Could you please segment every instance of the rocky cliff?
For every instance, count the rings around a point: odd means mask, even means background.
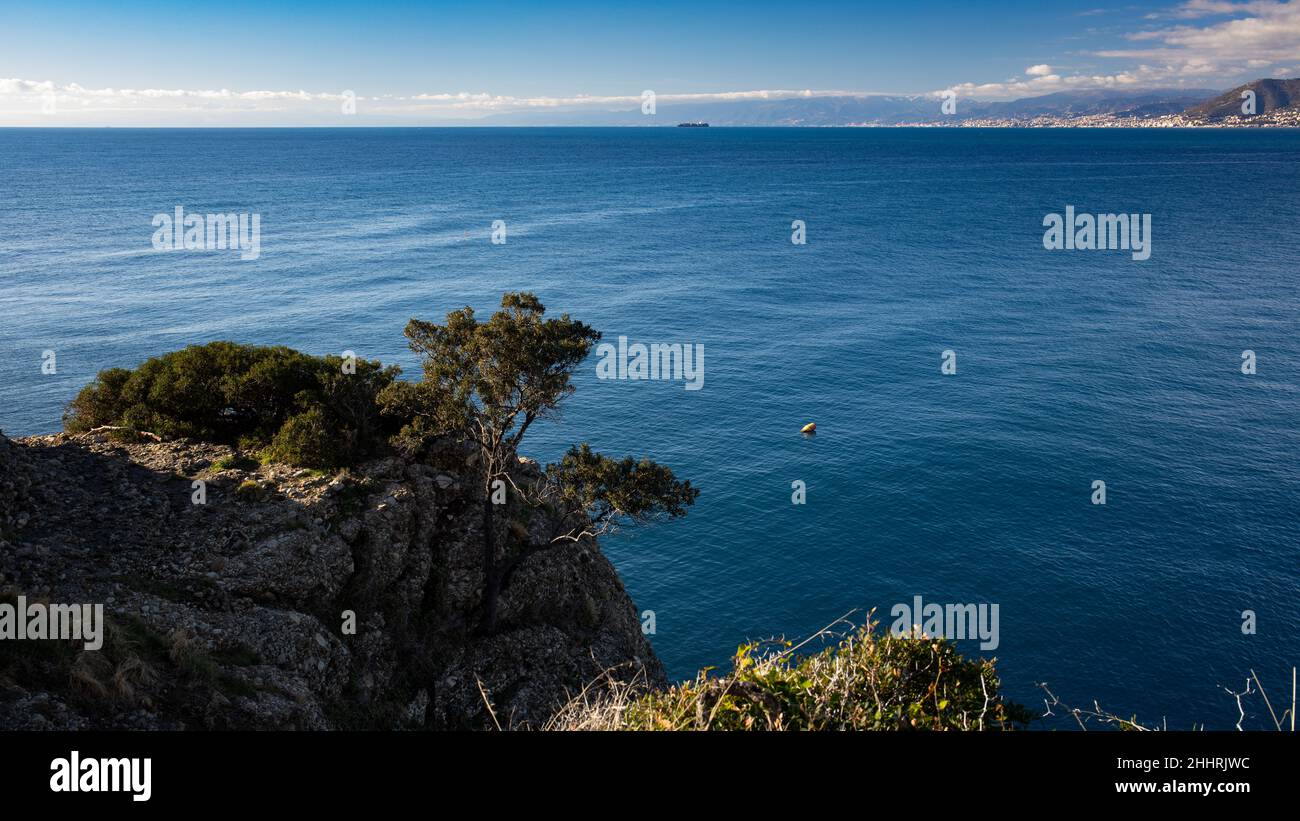
[[[68,642],[0,641],[0,729],[158,728],[183,729],[476,728],[500,725],[537,726],[584,684],[611,667],[662,684],[663,671],[640,630],[640,620],[615,571],[593,540],[565,546],[529,558],[501,597],[498,630],[479,635],[474,614],[482,587],[480,510],[462,486],[465,454],[453,449],[423,464],[393,457],[334,474],[243,461],[227,447],[199,442],[117,442],[102,434],[60,435],[12,441],[0,436],[0,587],[6,600],[104,604],[109,624],[105,646],[96,652]],[[355,617],[355,632],[347,631],[349,610]],[[537,469],[521,461],[521,473]]]

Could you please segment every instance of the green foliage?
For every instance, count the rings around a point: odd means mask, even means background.
[[[504,449],[514,451],[532,421],[554,410],[562,399],[572,393],[571,373],[587,356],[601,334],[566,315],[544,320],[545,308],[535,295],[528,293],[506,293],[501,300],[501,309],[486,322],[479,322],[470,306],[448,314],[445,326],[412,318],[405,329],[411,350],[422,356],[424,379],[415,386],[392,388],[384,397],[388,412],[418,419],[417,427],[429,432],[464,432],[492,456]]]
[[[218,471],[222,471],[234,469],[244,471],[248,471],[255,470],[261,463],[256,459],[241,453],[236,453],[229,456],[220,458],[212,464],[212,468]]]
[[[110,368],[100,371],[93,383],[83,389],[69,406],[64,416],[65,427],[73,431],[70,421],[78,432],[101,426],[117,424],[123,419],[128,404],[124,398],[126,385],[132,375],[131,371],[121,368]]]
[[[235,490],[236,495],[240,498],[250,501],[255,501],[261,499],[265,494],[265,488],[255,480],[249,479],[242,482]]]
[[[355,373],[344,373],[342,357],[313,357],[282,346],[263,347],[216,341],[149,359],[133,371],[117,368],[105,370],[70,403],[64,418],[66,430],[80,432],[107,425],[152,432],[166,438],[188,437],[254,449],[266,447],[272,459],[310,467],[333,467],[353,463],[382,447],[385,437],[401,424],[384,417],[376,399],[400,374],[396,367],[383,368],[378,361],[357,360]]]
[[[762,644],[746,644],[737,649],[732,671],[720,679],[703,672],[694,680],[660,691],[626,699],[614,709],[609,698],[577,707],[573,706],[555,722],[561,728],[660,730],[1009,730],[1031,721],[1029,710],[1001,698],[994,660],[963,658],[950,641],[926,638],[916,639],[877,634],[870,622],[821,652],[800,658],[782,641],[779,652],[764,653]]]
[[[390,444],[398,451],[408,456],[417,456],[425,452],[431,442],[444,434],[454,433],[454,429],[436,421],[436,416],[424,412],[429,405],[427,389],[408,381],[395,380],[380,392],[377,401],[385,418],[408,420],[390,440]]]
[[[570,448],[559,464],[548,465],[546,475],[554,484],[554,500],[565,510],[583,511],[597,526],[618,516],[637,521],[646,521],[659,516],[674,518],[683,516],[699,495],[698,489],[693,488],[689,480],[679,481],[670,469],[647,458],[635,460],[631,457],[616,460],[592,451],[589,445],[584,444]]]
[[[687,483],[678,482],[671,471],[647,459],[615,461],[594,453],[585,445],[575,449],[536,482],[525,481],[524,489],[514,482],[519,445],[532,423],[555,412],[564,398],[573,393],[572,374],[600,338],[600,333],[566,315],[545,319],[545,307],[532,293],[505,293],[500,308],[487,322],[480,322],[470,307],[449,313],[443,325],[412,318],[405,330],[411,349],[422,357],[424,379],[416,385],[401,383],[388,386],[379,398],[385,414],[410,420],[394,442],[402,451],[417,452],[432,438],[447,432],[466,438],[477,449],[475,464],[483,501],[484,583],[481,628],[490,632],[494,628],[497,599],[519,565],[532,554],[602,532],[620,517],[643,522],[660,515],[681,516],[699,493]],[[490,500],[492,484],[507,479],[517,497],[512,502],[553,512],[552,532],[537,538],[511,514],[499,515]]]
[[[287,419],[264,452],[269,461],[319,468],[337,466],[347,462],[347,451],[344,444],[330,427],[326,414],[321,407],[313,407]]]

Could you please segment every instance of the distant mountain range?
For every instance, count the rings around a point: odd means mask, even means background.
[[[1214,120],[1241,114],[1243,102],[1242,93],[1247,90],[1253,90],[1256,95],[1256,113],[1261,114],[1274,112],[1300,104],[1300,79],[1261,79],[1234,89],[1190,109],[1186,113],[1191,116]]]
[[[1118,116],[1153,116],[1178,113],[1216,94],[1216,90],[1198,89],[1178,89],[1174,90],[1140,90],[1136,91],[1106,90],[1065,91],[1032,98],[1024,98],[1010,102],[972,103],[967,106],[967,118],[1028,118],[1045,116],[1070,117],[1110,114]]]
[[[660,103],[652,120],[637,108],[619,111],[575,110],[554,110],[496,115],[480,122],[493,125],[674,125],[680,122],[707,122],[716,126],[845,126],[850,125],[955,124],[976,121],[1026,122],[1041,118],[1061,120],[1061,126],[1080,118],[1132,118],[1140,120],[1176,116],[1212,123],[1242,114],[1242,91],[1255,90],[1258,114],[1273,113],[1295,106],[1300,115],[1300,79],[1261,79],[1226,92],[1213,89],[1092,90],[1066,91],[1008,101],[982,101],[958,98],[954,114],[943,114],[939,97],[924,95],[827,96],[698,103]]]

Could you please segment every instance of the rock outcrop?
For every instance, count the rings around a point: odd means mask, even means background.
[[[460,728],[538,726],[583,685],[611,667],[662,684],[663,671],[640,630],[640,620],[612,565],[590,539],[537,554],[522,565],[500,598],[498,629],[480,635],[475,614],[482,588],[480,510],[462,485],[463,455],[455,453],[418,463],[393,456],[335,474],[244,461],[228,447],[195,441],[123,443],[102,434],[59,435],[12,441],[0,436],[0,586],[5,600],[104,604],[110,628],[103,648],[94,652],[66,642],[0,640],[0,729],[83,728],[203,729]],[[537,470],[521,460],[520,472]],[[344,629],[354,615],[355,633]]]
[[[0,434],[0,542],[24,526],[31,515],[27,511],[30,486],[31,481],[29,464],[22,449]]]

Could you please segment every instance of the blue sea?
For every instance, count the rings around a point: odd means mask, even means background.
[[[1300,131],[1270,130],[666,129],[0,130],[0,429],[13,436],[57,431],[62,407],[98,370],[214,339],[286,344],[316,354],[350,350],[419,372],[401,332],[410,317],[437,319],[466,304],[490,313],[503,291],[525,289],[617,340],[704,345],[704,388],[689,392],[682,381],[597,380],[595,356],[582,368],[562,417],[531,433],[525,451],[545,462],[579,440],[612,455],[650,455],[699,485],[703,495],[685,520],[625,531],[603,543],[640,609],[655,611],[654,645],[674,679],[725,661],[744,639],[808,635],[847,611],[876,607],[886,628],[895,603],[997,603],[999,670],[1009,695],[1041,710],[1041,681],[1065,701],[1180,727],[1230,728],[1238,718],[1232,697],[1254,669],[1280,712],[1300,646]],[[154,214],[188,211],[261,214],[261,256],[153,251]],[[1152,257],[1140,262],[1124,251],[1044,250],[1044,215],[1076,211],[1152,215]],[[1257,698],[1246,726],[1272,726]],[[58,374],[42,375],[43,351],[56,351]],[[1242,374],[1242,351],[1255,351],[1258,373]],[[807,244],[791,243],[792,221],[805,221]],[[941,374],[943,351],[956,352],[957,373]],[[806,483],[806,504],[792,505],[792,482]],[[505,221],[506,243],[490,242],[493,221]],[[1106,482],[1106,505],[1092,504],[1095,480]],[[1257,631],[1243,634],[1243,611],[1254,611]]]

